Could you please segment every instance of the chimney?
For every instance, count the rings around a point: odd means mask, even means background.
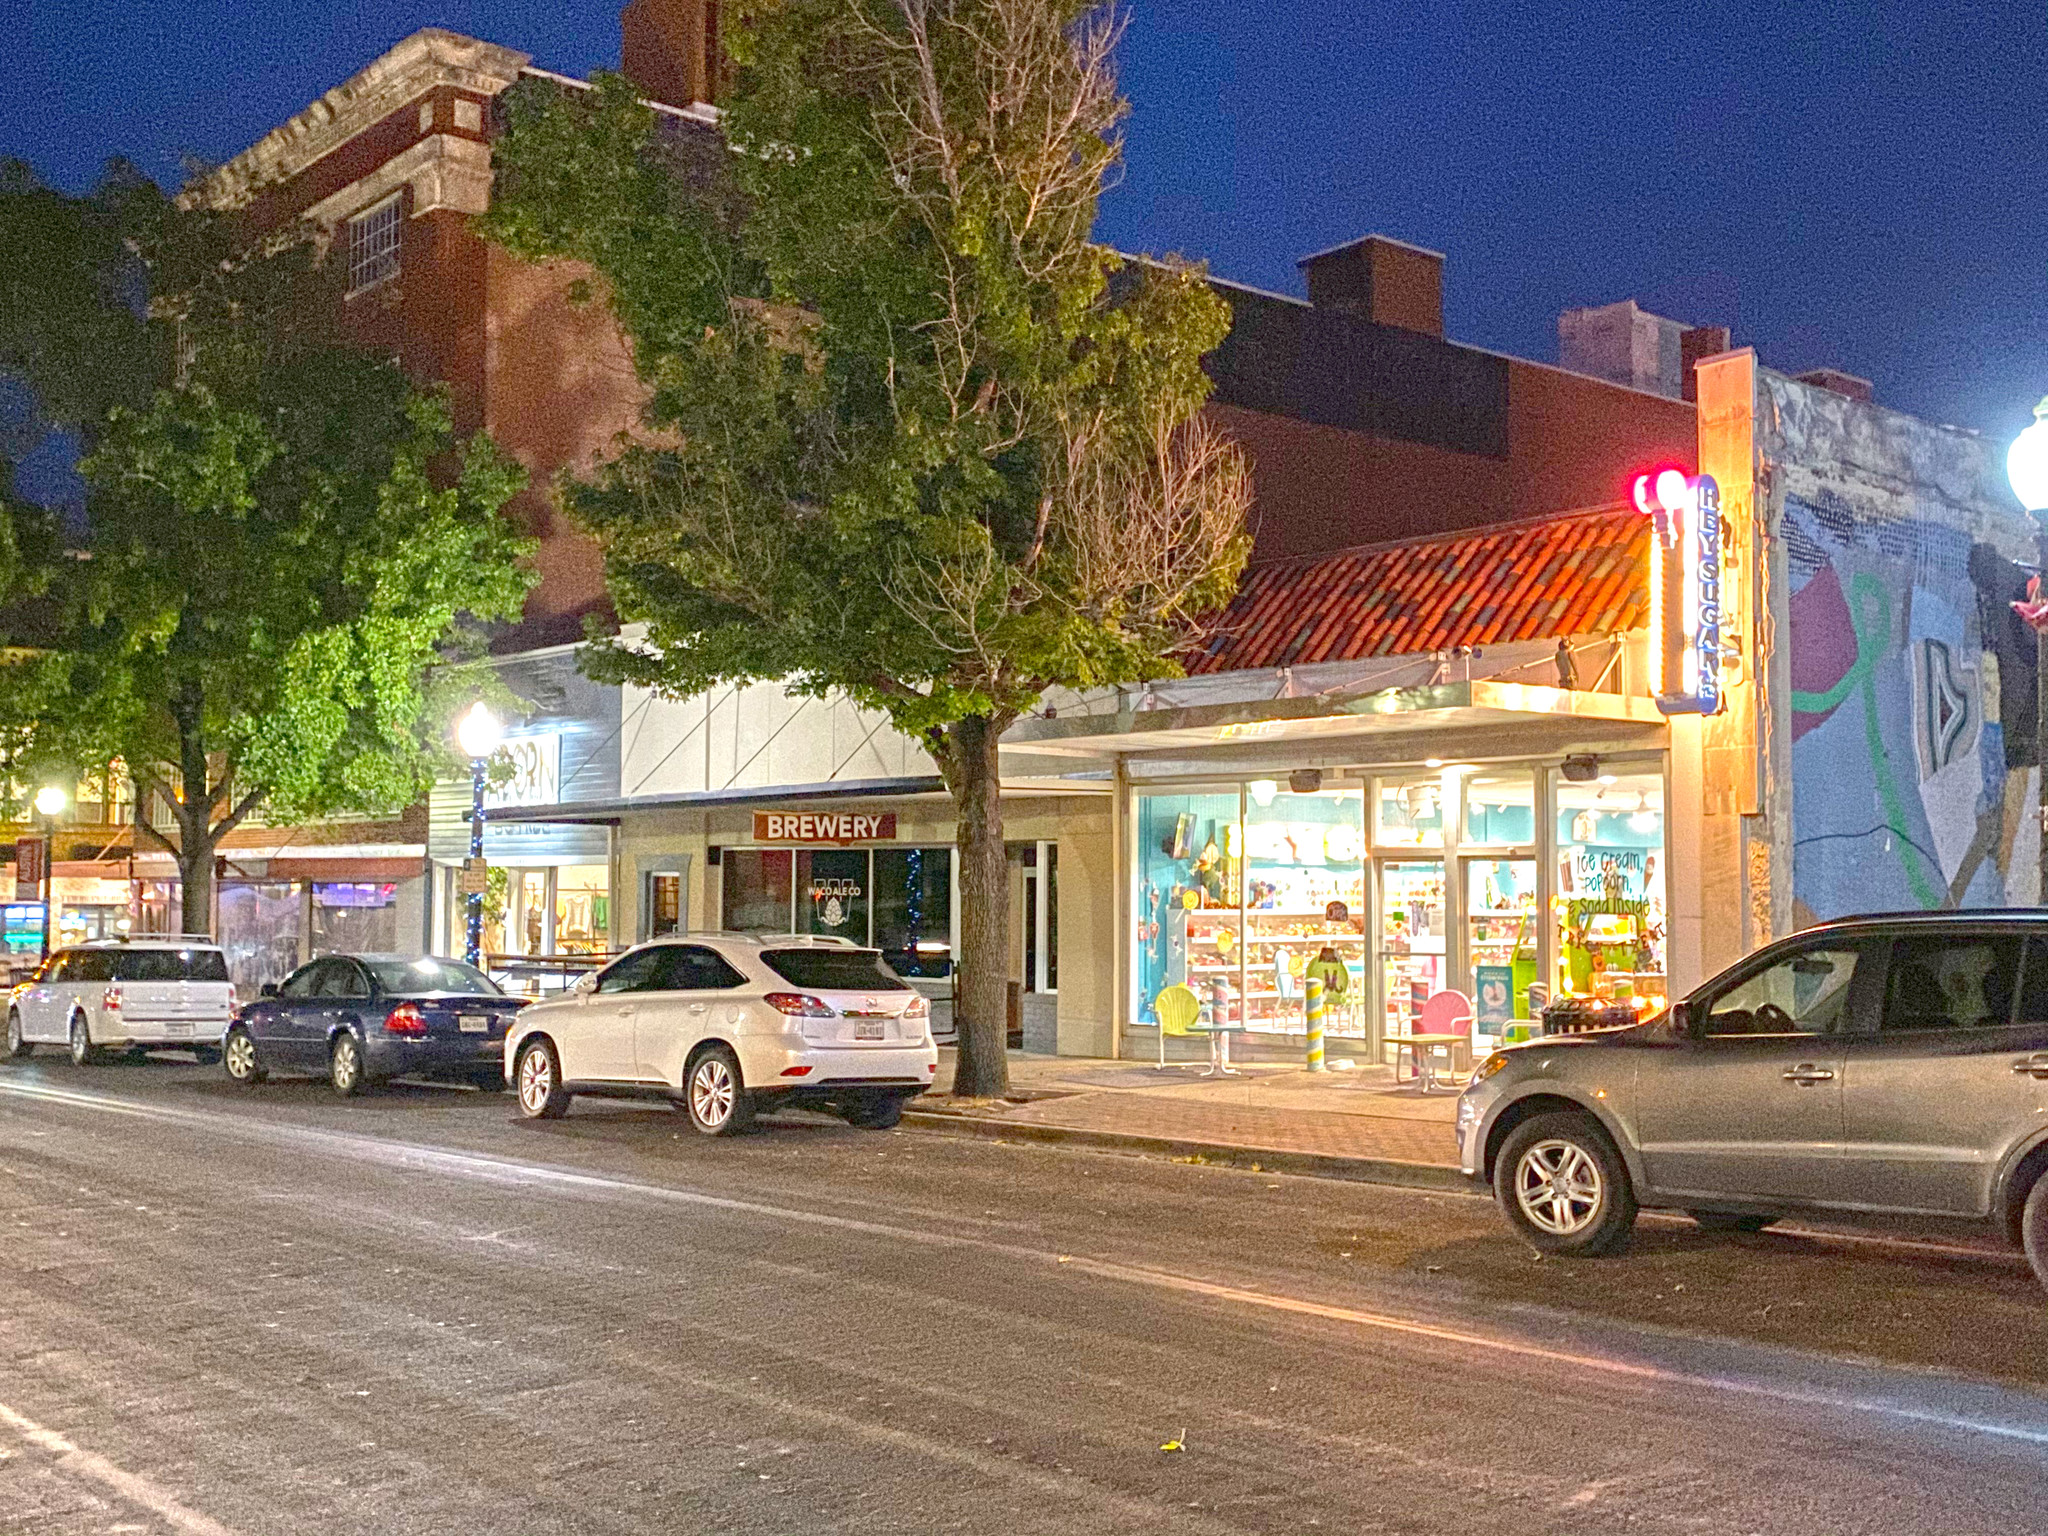
[[[621,13],[621,71],[652,100],[679,107],[716,101],[723,65],[719,33],[719,0],[632,0]]]
[[[1376,234],[1303,258],[1298,264],[1305,276],[1311,303],[1316,307],[1352,314],[1373,322],[1437,337],[1444,335],[1442,308],[1442,254]]]
[[[1819,368],[1795,375],[1797,381],[1820,388],[1857,402],[1868,403],[1874,399],[1874,388],[1871,381],[1834,368]]]
[[[1672,399],[1696,399],[1694,366],[1700,359],[1729,350],[1729,329],[1715,326],[1692,327],[1643,309],[1633,299],[1604,306],[1565,311],[1558,319],[1559,365],[1566,369]]]

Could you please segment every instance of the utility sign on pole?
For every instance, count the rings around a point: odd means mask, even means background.
[[[458,874],[458,892],[464,897],[485,895],[488,891],[489,866],[483,858],[472,857],[465,860]]]

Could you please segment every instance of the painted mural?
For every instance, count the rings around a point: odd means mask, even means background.
[[[1862,519],[1842,503],[1786,498],[1783,524],[1789,580],[1795,918],[1800,924],[1860,912],[2031,904],[2036,900],[2040,838],[2034,805],[2030,706],[2021,724],[2007,712],[2033,695],[2032,654],[2020,641],[2007,604],[2021,586],[2019,570],[1961,531],[1924,519]]]

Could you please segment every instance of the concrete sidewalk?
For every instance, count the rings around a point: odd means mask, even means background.
[[[1296,1066],[1256,1063],[1240,1067],[1243,1076],[1204,1078],[1200,1062],[1161,1068],[1141,1062],[1009,1054],[1011,1095],[1002,1101],[954,1099],[950,1092],[954,1052],[943,1051],[937,1090],[915,1102],[905,1124],[1004,1139],[1049,1141],[1282,1171],[1410,1186],[1462,1190],[1474,1187],[1458,1172],[1453,1131],[1454,1094],[1419,1095],[1413,1087],[1396,1086],[1388,1068],[1368,1068],[1312,1074]]]

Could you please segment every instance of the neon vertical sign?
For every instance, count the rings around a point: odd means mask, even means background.
[[[1717,483],[1708,475],[1689,477],[1674,468],[1638,476],[1633,487],[1634,504],[1652,521],[1650,589],[1654,695],[1663,714],[1715,714],[1721,709],[1720,668],[1721,652],[1720,615],[1721,523]]]

